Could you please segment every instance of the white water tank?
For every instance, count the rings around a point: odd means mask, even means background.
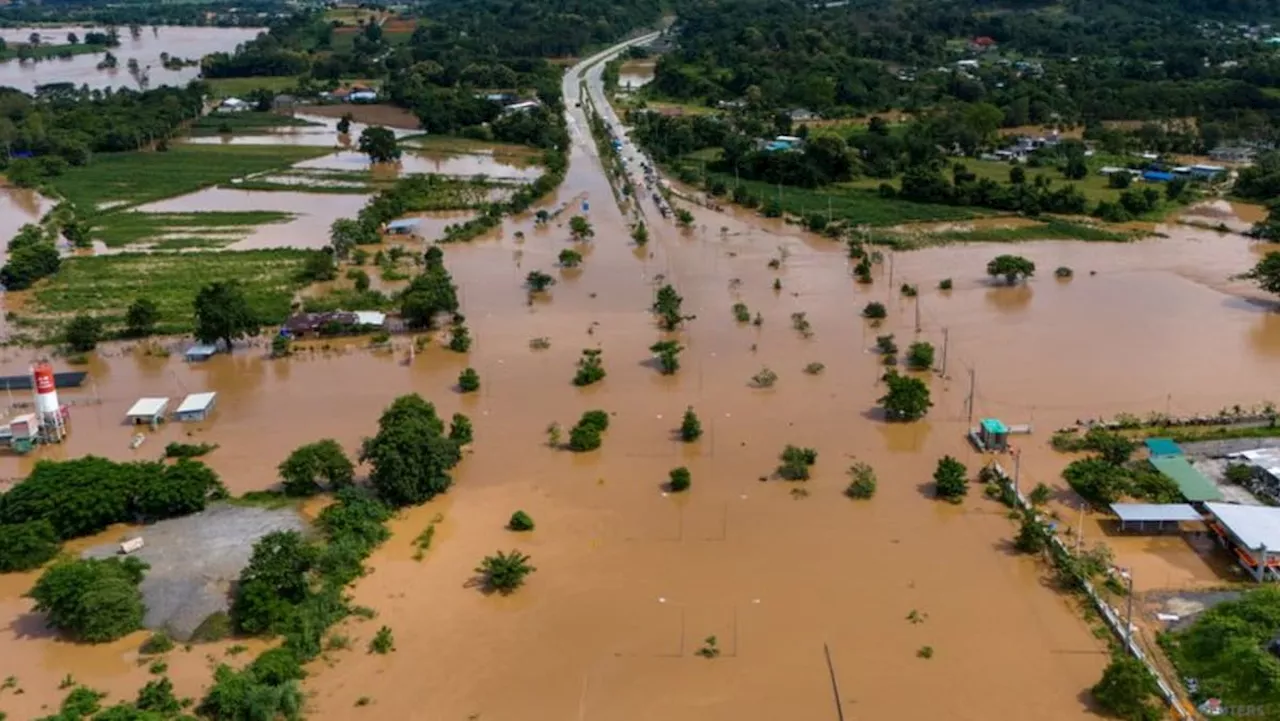
[[[57,415],[60,411],[59,401],[56,389],[54,374],[51,366],[45,363],[34,365],[32,371],[36,397],[36,408],[38,417],[46,417],[52,415]]]

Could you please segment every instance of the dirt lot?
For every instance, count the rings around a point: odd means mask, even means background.
[[[306,114],[328,117],[339,118],[348,113],[352,115],[355,122],[403,129],[416,130],[420,128],[418,120],[412,113],[404,109],[385,104],[339,104],[335,105],[319,105],[305,107]]]

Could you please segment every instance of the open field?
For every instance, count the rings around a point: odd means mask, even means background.
[[[65,260],[59,273],[33,290],[23,315],[32,318],[43,331],[53,330],[67,315],[83,312],[101,316],[111,331],[123,326],[125,310],[139,297],[149,298],[159,306],[161,333],[188,333],[192,326],[192,303],[200,288],[212,282],[233,280],[241,282],[251,306],[264,322],[275,324],[288,316],[293,292],[304,285],[296,279],[307,255],[306,251],[283,250],[233,252],[197,252],[177,254],[126,253],[107,256],[73,258]]]
[[[296,85],[299,78],[292,76],[258,76],[254,77],[217,78],[204,80],[210,87],[210,94],[215,98],[240,97],[260,88],[265,88],[274,92],[284,91]]]
[[[318,123],[288,115],[266,112],[244,112],[240,113],[220,113],[201,116],[190,128],[190,134],[195,136],[221,135],[224,131],[238,134],[247,134],[266,131],[281,127],[295,127],[318,126]]]
[[[104,203],[132,205],[184,194],[249,174],[286,166],[331,152],[330,148],[301,146],[205,145],[175,144],[166,152],[132,152],[97,155],[91,164],[72,168],[52,181],[52,185],[67,198],[84,208],[94,208]]]
[[[95,226],[93,236],[110,247],[149,243],[158,249],[176,249],[190,247],[206,247],[210,244],[228,244],[241,238],[257,225],[286,222],[295,216],[291,213],[276,211],[208,212],[182,213],[147,213],[134,211],[106,214]],[[192,244],[194,238],[205,242]]]

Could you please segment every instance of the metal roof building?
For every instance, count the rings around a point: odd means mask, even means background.
[[[1184,454],[1180,446],[1170,439],[1164,438],[1150,438],[1145,441],[1145,445],[1151,457],[1168,456],[1183,456]]]
[[[1146,529],[1148,524],[1155,524],[1157,529],[1167,529],[1183,522],[1203,522],[1204,518],[1195,508],[1188,504],[1152,504],[1130,503],[1114,503],[1109,506],[1119,519],[1122,530],[1133,530],[1133,523],[1139,531]]]
[[[127,411],[126,418],[134,424],[147,423],[154,425],[163,420],[169,401],[168,397],[145,397],[140,399]]]
[[[217,353],[219,349],[217,344],[197,344],[190,347],[185,351],[184,358],[190,362],[200,362],[205,361]]]
[[[217,393],[212,392],[190,394],[186,397],[175,411],[175,418],[180,421],[187,422],[205,420],[213,409]]]
[[[1280,579],[1280,557],[1276,553],[1280,548],[1280,508],[1222,503],[1206,503],[1206,507],[1215,519],[1210,526],[1224,542],[1234,547],[1239,562],[1259,581]]]
[[[1222,494],[1212,482],[1192,466],[1183,456],[1157,456],[1149,459],[1150,464],[1158,471],[1173,481],[1178,487],[1183,496],[1190,502],[1222,501]]]
[[[391,221],[386,225],[387,232],[398,234],[409,234],[414,232],[419,226],[421,222],[419,218],[404,218]]]

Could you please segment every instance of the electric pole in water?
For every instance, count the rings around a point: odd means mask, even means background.
[[[944,339],[944,346],[942,351],[941,374],[942,377],[946,378],[947,353],[949,342],[949,329],[945,328],[943,329]]]
[[[1124,571],[1128,584],[1128,591],[1125,632],[1126,645],[1132,647],[1132,642],[1131,638],[1132,632],[1133,591],[1133,576],[1132,569]]]
[[[970,380],[970,385],[968,397],[966,404],[968,413],[968,422],[972,424],[974,408],[974,401],[975,379],[976,369],[972,368],[969,370]]]
[[[918,335],[921,331],[920,310],[920,299],[917,295],[914,300],[915,300],[915,331]]]

